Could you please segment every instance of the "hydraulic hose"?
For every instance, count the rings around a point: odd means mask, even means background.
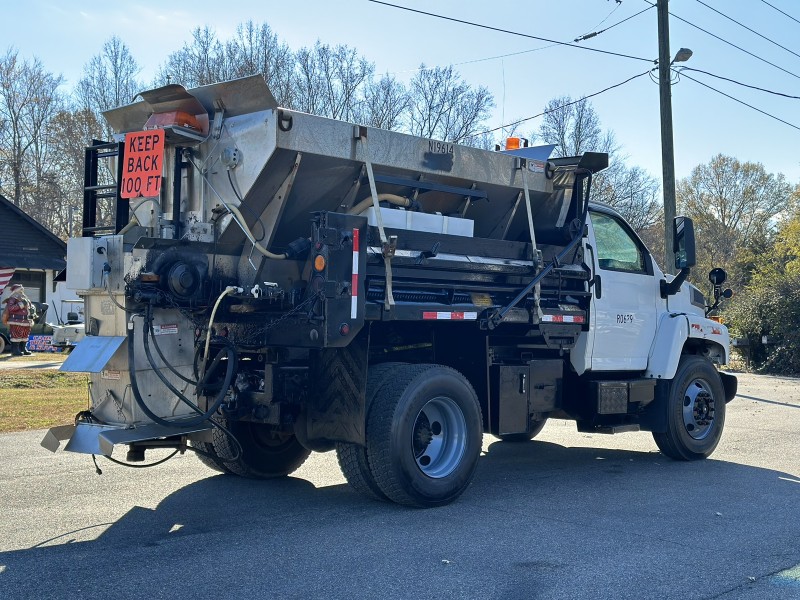
[[[286,259],[287,253],[279,254],[273,253],[268,250],[257,241],[248,226],[241,212],[234,206],[225,200],[217,191],[203,172],[197,166],[190,158],[192,164],[198,172],[202,174],[203,179],[215,195],[231,214],[234,220],[244,233],[255,249],[268,258],[275,259]]]
[[[235,352],[229,352],[228,363],[228,367],[226,370],[226,377],[227,385],[222,386],[211,408],[205,413],[194,403],[183,395],[161,372],[156,365],[149,347],[148,335],[148,331],[152,329],[152,318],[151,307],[148,307],[145,322],[143,325],[143,344],[146,356],[150,365],[160,379],[170,391],[193,410],[207,419],[214,414],[224,400],[228,386],[232,380],[232,376],[235,366]],[[218,352],[207,375],[213,372],[220,362],[225,351],[234,349],[227,346]],[[198,394],[201,390],[206,380],[204,376],[202,380],[196,383]]]
[[[228,388],[232,381],[235,368],[235,350],[229,347],[223,348],[214,359],[210,373],[221,360],[225,351],[229,352],[229,364],[224,383],[210,410],[205,413],[201,413],[201,417],[191,420],[183,420],[177,422],[162,418],[154,413],[147,405],[141,395],[136,377],[135,362],[135,329],[132,321],[133,315],[128,325],[127,345],[128,355],[128,365],[130,376],[132,394],[139,408],[155,423],[168,427],[193,427],[210,420],[214,422],[210,418],[219,407],[224,399]],[[184,398],[195,411],[200,412],[200,408]],[[205,383],[205,376],[198,385]],[[158,369],[153,369],[158,373]],[[179,394],[180,399],[183,394]]]
[[[197,386],[198,382],[185,376],[182,374],[170,364],[164,355],[157,341],[153,326],[151,315],[147,319],[148,328],[145,334],[145,344],[147,344],[148,334],[152,341],[157,354],[166,367],[175,375],[186,383]],[[152,365],[153,363],[148,352],[148,359]],[[148,307],[148,314],[150,314],[150,307]]]
[[[208,357],[212,328],[216,312],[223,298],[228,294],[235,291],[242,292],[241,288],[237,288],[236,286],[228,286],[218,297],[212,309],[207,328],[207,334],[202,357],[200,372],[200,378],[204,378],[205,372],[205,367]]]
[[[411,199],[394,194],[386,193],[377,194],[378,201],[385,201],[397,206],[404,207],[408,207],[412,206],[413,202]],[[370,197],[363,200],[351,208],[347,213],[351,215],[359,215],[366,210],[374,205],[372,197]]]
[[[234,216],[237,223],[244,232],[256,250],[257,250],[266,257],[272,259],[278,259],[278,260],[287,258],[287,253],[277,254],[273,253],[266,249],[257,241],[247,225],[242,213],[235,206],[223,202],[225,206],[232,214]]]

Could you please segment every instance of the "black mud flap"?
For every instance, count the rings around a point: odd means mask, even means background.
[[[657,380],[655,388],[655,395],[654,400],[646,405],[639,416],[639,424],[641,430],[659,433],[663,433],[667,431],[667,408],[670,380]]]
[[[726,403],[728,403],[734,399],[738,390],[738,381],[736,377],[727,373],[719,372],[724,390]]]
[[[366,418],[365,399],[369,337],[368,328],[364,328],[347,346],[340,348],[329,348],[315,351],[311,364],[311,387],[305,413],[298,426],[305,426],[305,432],[298,432],[299,441],[311,449],[331,448],[334,441],[365,444],[365,422]]]

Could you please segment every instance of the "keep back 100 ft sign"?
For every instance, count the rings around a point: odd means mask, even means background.
[[[149,130],[140,132],[133,132],[125,134],[125,147],[121,191],[121,198],[156,197],[160,195],[162,177],[164,150],[164,132],[160,130]]]

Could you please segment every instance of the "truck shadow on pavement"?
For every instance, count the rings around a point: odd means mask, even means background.
[[[186,486],[165,497],[154,510],[135,506],[94,539],[75,543],[77,531],[61,535],[44,545],[0,554],[0,596],[13,589],[15,597],[75,597],[108,596],[107,577],[126,581],[119,597],[186,597],[188,578],[203,597],[226,596],[231,591],[223,585],[237,572],[241,597],[269,589],[272,597],[435,597],[434,590],[408,594],[421,570],[433,571],[445,597],[525,598],[536,597],[602,597],[592,593],[595,574],[645,587],[648,597],[681,597],[672,573],[685,567],[686,555],[713,548],[717,556],[693,576],[693,592],[722,585],[734,589],[758,563],[757,557],[783,552],[787,566],[800,562],[800,525],[794,516],[800,494],[800,483],[794,475],[711,459],[694,463],[674,463],[659,453],[563,446],[539,440],[520,444],[493,442],[480,460],[474,483],[457,502],[439,509],[419,510],[368,500],[341,484],[317,488],[309,481],[296,477],[262,482],[216,474]],[[740,570],[726,566],[726,555],[735,556]],[[154,571],[166,563],[171,576],[156,576]],[[579,594],[574,586],[585,581]],[[753,510],[756,503],[769,510]]]

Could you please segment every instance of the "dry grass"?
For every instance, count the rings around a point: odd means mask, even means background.
[[[46,428],[51,426],[71,423],[76,413],[87,408],[87,375],[83,373],[71,373],[50,369],[20,369],[0,369],[0,433]]]

